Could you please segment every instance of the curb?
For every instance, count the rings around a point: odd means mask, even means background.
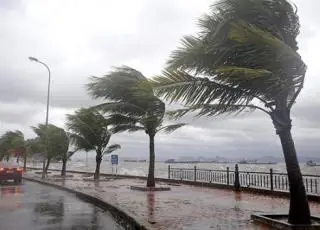
[[[109,211],[111,214],[120,224],[122,226],[127,230],[150,230],[154,228],[149,224],[142,220],[133,217],[126,212],[122,210],[122,209],[111,204],[99,198],[93,196],[86,193],[74,190],[70,188],[53,183],[30,177],[26,176],[23,176],[23,179],[33,182],[53,187],[60,190],[68,192],[74,194],[79,198],[94,205],[99,207],[105,211]]]

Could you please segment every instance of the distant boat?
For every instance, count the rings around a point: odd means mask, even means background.
[[[174,159],[169,159],[164,162],[165,163],[170,164],[168,163],[175,164],[173,163],[188,164],[192,164],[203,163],[199,161],[177,161]]]
[[[277,164],[277,162],[258,162],[257,160],[249,161],[243,159],[239,161],[238,164]]]
[[[318,164],[316,163],[311,160],[310,160],[306,162],[306,165],[309,166],[313,167],[314,166],[320,166],[320,165],[316,165]]]
[[[139,163],[143,162],[147,162],[147,160],[124,160],[124,162],[141,162]]]
[[[225,164],[229,162],[223,161],[225,162],[220,162],[213,160],[200,161],[198,160],[182,161],[177,161],[174,159],[169,159],[167,160],[163,163],[170,164],[192,164],[207,163],[218,163]]]

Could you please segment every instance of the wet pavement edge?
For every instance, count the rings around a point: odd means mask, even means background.
[[[77,191],[70,188],[53,183],[46,181],[40,180],[26,176],[23,176],[23,179],[29,181],[37,183],[44,185],[53,187],[57,189],[71,193],[75,195],[79,198],[94,205],[99,207],[104,210],[106,210],[114,214],[126,223],[130,223],[130,225],[133,225],[135,230],[150,230],[155,229],[150,224],[145,222],[145,221],[135,218],[134,218],[120,208],[110,204],[103,200],[83,192]]]

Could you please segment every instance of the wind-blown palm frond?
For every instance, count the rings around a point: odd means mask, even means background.
[[[116,68],[108,74],[101,78],[96,77],[92,77],[89,84],[86,85],[91,95],[96,98],[104,98],[110,100],[116,101],[120,101],[124,100],[128,102],[132,101],[137,97],[146,97],[149,95],[153,95],[153,90],[151,86],[143,83],[144,87],[138,87],[138,82],[147,82],[147,79],[138,71],[132,68],[125,66]]]
[[[145,128],[141,126],[133,125],[127,124],[129,125],[124,124],[120,124],[116,125],[110,130],[114,133],[128,132],[132,132],[141,131],[145,130]]]
[[[108,103],[104,103],[97,105],[93,107],[92,108],[103,111],[104,113],[115,114],[119,113],[129,115],[140,116],[144,114],[145,113],[145,109],[140,107],[137,105],[125,102],[110,102]]]
[[[107,117],[107,118],[111,124],[117,126],[115,125],[124,124],[129,124],[133,125],[139,122],[139,117],[130,116],[119,114],[113,114]]]
[[[165,100],[170,100],[170,102],[183,102],[188,105],[197,104],[209,103],[214,101],[223,97],[220,103],[223,104],[246,104],[248,100],[252,100],[252,95],[249,93],[236,87],[232,87],[218,83],[219,82],[212,81],[208,78],[199,77],[195,77],[184,71],[176,70],[168,71],[164,72],[162,76],[160,76],[153,78],[153,84],[156,88],[157,95],[163,96]]]
[[[227,106],[219,104],[198,104],[200,105],[188,106],[184,108],[171,111],[168,111],[167,114],[170,119],[178,119],[184,116],[189,113],[194,112],[195,112],[197,117],[208,116],[217,116],[223,114],[230,114],[242,112],[244,110],[252,111],[257,109],[262,111],[266,113],[268,113],[267,111],[255,105],[251,104],[245,105],[246,106],[239,105],[235,105],[233,106],[229,105]]]
[[[104,155],[109,154],[119,149],[121,149],[121,146],[118,144],[114,144],[109,146],[108,146],[103,153]]]
[[[70,140],[72,145],[76,146],[80,149],[82,149],[86,151],[95,150],[95,146],[88,141],[83,137],[77,134],[70,134]]]
[[[184,123],[179,123],[177,124],[169,125],[162,127],[161,127],[156,131],[158,132],[162,131],[167,134],[171,133],[180,128],[188,124]]]
[[[72,151],[68,151],[67,155],[67,159],[69,159],[78,151],[76,150]]]
[[[200,104],[219,104],[221,109],[229,105],[233,110],[237,105],[240,111],[251,103],[255,98],[263,102],[268,112],[274,111],[270,105],[279,99],[279,95],[285,98],[288,108],[292,106],[303,86],[306,66],[297,52],[297,46],[296,37],[299,33],[299,26],[298,17],[290,4],[284,0],[275,1],[265,0],[220,0],[212,6],[212,10],[209,15],[205,15],[199,22],[202,30],[198,36],[187,36],[182,41],[182,46],[173,52],[168,64],[168,69],[159,77],[155,77],[153,83],[157,94],[172,102],[182,102],[189,106]]]

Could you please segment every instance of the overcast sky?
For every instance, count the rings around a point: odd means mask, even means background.
[[[213,0],[107,0],[0,0],[0,133],[13,129],[18,129],[24,132],[27,138],[35,136],[29,127],[45,121],[47,73],[43,66],[29,61],[28,56],[36,57],[49,65],[52,71],[52,86],[50,114],[49,121],[63,128],[66,113],[71,113],[77,108],[95,103],[87,95],[84,84],[88,82],[88,76],[101,76],[109,71],[112,66],[127,65],[140,70],[147,78],[160,73],[170,52],[178,46],[182,35],[193,34],[197,31],[197,18],[207,11]],[[282,156],[280,144],[272,125],[270,118],[258,111],[251,114],[246,114],[236,117],[194,120],[190,118],[185,119],[191,124],[170,135],[160,135],[156,137],[156,157],[169,158],[184,156],[200,156],[250,157],[268,155],[278,157]],[[318,10],[320,4],[319,0],[294,0],[298,7],[301,23],[301,34],[299,38],[300,53],[308,66],[307,76],[305,86],[293,110],[293,134],[299,156],[318,156],[320,147],[319,94],[319,79],[320,67],[319,63],[320,17]],[[122,149],[119,153],[124,156],[141,157],[148,157],[148,137],[143,133],[114,135],[110,142],[122,144]]]

